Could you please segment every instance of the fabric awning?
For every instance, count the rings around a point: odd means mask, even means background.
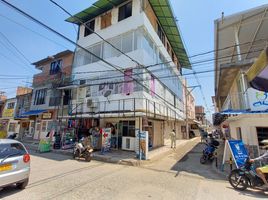
[[[248,71],[247,73],[247,77],[250,85],[255,89],[266,92],[268,92],[268,48],[261,53],[261,54]]]
[[[26,112],[21,115],[22,116],[32,116],[41,114],[45,112],[47,112],[47,110],[32,110],[27,112]]]

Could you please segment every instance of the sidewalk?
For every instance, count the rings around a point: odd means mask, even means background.
[[[148,164],[156,161],[176,151],[180,152],[182,158],[193,146],[194,146],[200,141],[199,137],[188,140],[177,140],[176,142],[177,146],[176,149],[171,149],[170,146],[170,140],[165,140],[165,145],[161,147],[155,149],[151,151],[149,151],[148,160],[144,161],[137,160],[135,152],[130,151],[114,150],[109,151],[111,152],[107,152],[104,154],[100,154],[102,153],[98,151],[93,153],[93,160],[118,164],[120,164],[132,166],[140,166]],[[27,149],[35,151],[39,150],[38,149],[38,141],[25,141],[23,142]],[[70,156],[72,156],[72,149],[65,150],[59,149],[51,149],[51,152],[58,154],[62,154]]]

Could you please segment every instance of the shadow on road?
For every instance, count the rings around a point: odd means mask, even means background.
[[[14,186],[9,186],[1,190],[0,188],[0,199],[7,197],[14,194],[23,191],[21,190],[16,188],[14,184]]]
[[[44,158],[47,159],[49,159],[57,161],[63,161],[73,159],[71,156],[67,155],[57,154],[52,152],[40,153],[36,151],[30,150],[29,153],[30,151],[30,155],[31,155]]]
[[[172,166],[171,170],[176,171],[177,171],[177,177],[181,172],[185,172],[197,175],[201,177],[203,177],[207,179],[218,180],[226,180],[226,177],[223,176],[214,171],[212,164],[216,164],[214,163],[209,162],[206,164],[200,164],[200,158],[202,154],[203,148],[204,150],[205,145],[201,143],[199,143],[187,154],[179,161],[174,165]]]
[[[239,194],[240,195],[246,196],[248,197],[261,198],[266,199],[268,198],[268,194],[263,191],[257,190],[247,189],[249,190],[241,191],[236,190]],[[230,187],[226,187],[229,189],[235,190],[233,189],[235,188]]]

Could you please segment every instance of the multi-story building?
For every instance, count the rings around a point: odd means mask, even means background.
[[[16,95],[17,103],[15,109],[14,115],[14,119],[19,120],[20,127],[19,130],[19,138],[26,135],[32,135],[34,130],[34,129],[30,127],[30,118],[27,116],[23,116],[23,114],[30,111],[31,102],[32,98],[32,90],[31,88],[23,87],[19,87],[18,86]]]
[[[35,134],[30,136],[36,139],[41,139],[46,137],[47,133],[54,129],[56,132],[59,128],[58,125],[62,123],[66,125],[66,120],[62,121],[58,119],[68,115],[68,107],[70,96],[70,90],[64,90],[57,89],[61,86],[66,84],[70,82],[71,71],[73,59],[73,52],[68,50],[67,50],[48,57],[34,63],[33,64],[37,69],[42,71],[38,74],[34,75],[33,80],[33,93],[31,102],[30,111],[23,113],[22,115],[30,118],[30,124],[28,125],[30,134]]]
[[[222,18],[215,21],[215,98],[215,103],[220,113],[214,114],[214,124],[223,130],[227,138],[242,139],[249,148],[253,156],[260,154],[260,149],[263,145],[262,141],[268,138],[268,94],[254,89],[252,86],[256,87],[256,82],[249,82],[255,78],[252,78],[252,71],[257,75],[263,67],[268,65],[267,60],[267,50],[264,49],[267,47],[267,38],[263,38],[268,34],[267,24],[268,26],[267,15],[268,4],[263,6]]]
[[[183,87],[181,73],[183,67],[190,67],[190,63],[181,38],[174,14],[168,0],[161,1],[145,0],[112,0],[108,1],[97,1],[92,6],[66,20],[79,26],[79,32],[77,42],[80,47],[76,48],[72,73],[74,82],[79,88],[74,91],[71,114],[80,118],[80,126],[88,129],[93,126],[106,127],[114,126],[119,148],[134,150],[135,129],[149,131],[149,146],[153,148],[164,144],[164,138],[168,136],[172,129],[176,129],[177,137],[182,139],[181,126],[185,126],[184,120],[185,118],[183,96]]]
[[[195,119],[203,125],[205,124],[206,117],[205,116],[205,110],[203,106],[195,106]]]
[[[6,102],[7,97],[6,97],[4,92],[0,92],[0,138],[4,138],[6,135],[6,130],[5,123],[3,123],[1,119],[2,119],[2,116],[5,105],[5,100]]]
[[[2,117],[0,120],[0,128],[1,130],[3,135],[7,136],[14,133],[18,133],[19,131],[19,121],[18,121],[14,119],[15,109],[17,101],[16,98],[10,98],[5,101],[5,105],[2,113]]]

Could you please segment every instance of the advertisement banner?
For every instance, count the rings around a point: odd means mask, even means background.
[[[256,90],[252,88],[249,88],[248,91],[249,102],[251,111],[266,111],[268,108],[268,92],[264,92]]]
[[[110,151],[111,145],[111,128],[103,128],[102,131],[102,152],[105,152]]]
[[[5,109],[3,112],[3,117],[13,117],[14,113],[14,109]]]
[[[248,156],[248,153],[246,148],[242,140],[229,140],[228,143],[232,154],[237,167],[240,167],[244,165],[245,161]]]
[[[144,131],[136,130],[136,135],[135,150],[137,158],[141,160],[147,160],[148,158],[148,140],[149,142],[148,135],[148,131]]]

